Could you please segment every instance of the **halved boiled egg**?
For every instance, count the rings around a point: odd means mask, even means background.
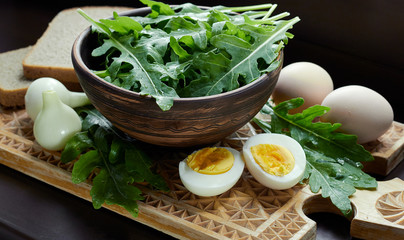
[[[214,196],[225,192],[235,185],[241,176],[245,165],[240,152],[234,149],[226,147],[207,147],[194,152],[185,159],[179,163],[179,172],[180,178],[185,187],[191,192],[199,196]]]
[[[247,167],[252,176],[261,184],[272,189],[280,190],[290,188],[297,184],[302,177],[303,176],[306,164],[306,157],[304,151],[299,143],[291,137],[281,134],[267,133],[255,135],[249,138],[243,146],[243,155]]]

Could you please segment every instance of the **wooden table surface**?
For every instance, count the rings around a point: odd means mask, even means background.
[[[90,203],[2,165],[0,165],[0,239],[84,239],[88,240],[95,239],[99,240],[120,239],[170,239],[171,237],[151,228],[104,209],[94,210]],[[403,64],[399,68],[394,59],[386,65],[367,57],[360,57],[317,42],[308,40],[304,34],[301,39],[297,33],[304,31],[296,28],[296,38],[290,41],[286,51],[285,64],[297,61],[311,61],[320,64],[329,71],[335,82],[335,87],[351,84],[358,84],[370,87],[378,91],[388,99],[392,105],[395,112],[395,121],[404,122],[402,94],[404,79]],[[2,17],[0,24],[0,53],[34,44],[46,28],[49,21],[54,17],[57,12],[66,7],[89,5],[80,1],[69,1],[70,5],[58,3],[50,6],[43,1],[30,2],[5,0],[0,3],[0,13]],[[326,213],[316,213],[308,216],[318,223],[317,239],[351,239],[349,232],[349,221],[340,216]],[[404,164],[402,163],[387,176],[376,176],[378,180],[386,180],[398,177],[404,180]],[[395,36],[400,44],[404,42],[401,25],[401,32]],[[132,6],[125,1],[116,1],[113,5],[121,5]],[[107,4],[107,1],[97,1],[98,5]],[[291,5],[294,1],[284,1]],[[334,31],[342,31],[337,26]],[[304,21],[304,15],[299,15]],[[368,51],[376,51],[375,48]]]

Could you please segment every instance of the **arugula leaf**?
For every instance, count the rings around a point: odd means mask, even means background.
[[[192,81],[189,85],[178,91],[181,97],[193,97],[202,96],[211,90],[211,84],[213,79],[217,73],[223,73],[227,71],[229,67],[230,61],[224,54],[220,53],[215,53],[215,51],[208,51],[210,52],[200,54],[195,57],[193,63],[194,66],[198,66],[201,73],[201,77]],[[233,87],[237,88],[238,82],[234,82],[235,86]]]
[[[152,163],[151,159],[144,152],[139,149],[135,149],[127,149],[125,153],[125,161],[126,167],[130,173],[135,173],[139,177],[136,182],[142,182],[144,181],[149,183],[156,188],[164,190],[168,190],[166,183],[160,176],[156,174],[151,171]]]
[[[139,32],[143,29],[142,25],[137,22],[133,19],[129,17],[125,16],[120,16],[115,12],[113,13],[114,19],[100,19],[101,24],[102,23],[111,29],[121,34],[128,34],[131,32],[137,36]]]
[[[93,186],[90,191],[90,195],[92,196],[93,205],[95,209],[100,209],[103,203],[110,204],[116,204],[125,208],[132,216],[137,217],[138,213],[138,209],[137,200],[143,200],[142,192],[138,188],[133,185],[133,178],[128,174],[124,170],[124,165],[119,165],[115,166],[111,166],[108,168],[102,168],[101,170],[93,180]]]
[[[85,117],[82,122],[82,129],[85,130],[89,130],[92,126],[97,125],[106,128],[111,128],[112,124],[98,111],[93,107],[91,106],[83,106],[85,107],[77,108],[75,110],[81,117],[83,114],[90,115],[90,117]]]
[[[278,54],[273,47],[275,43],[285,38],[285,32],[295,23],[300,20],[296,18],[289,21],[285,21],[281,22],[273,29],[250,28],[251,34],[255,39],[253,44],[241,38],[234,35],[220,34],[213,36],[210,41],[213,46],[226,51],[230,56],[230,64],[226,71],[217,71],[209,73],[209,78],[192,82],[187,86],[188,90],[185,91],[197,91],[191,96],[207,96],[221,93],[221,92],[234,90],[240,86],[239,80],[241,76],[247,84],[253,81],[264,73],[258,68],[258,60],[263,59],[266,63],[270,64],[277,58]],[[204,72],[203,68],[210,65],[200,65],[199,68]]]
[[[289,135],[302,144],[311,148],[317,151],[322,151],[331,157],[341,161],[350,161],[357,162],[359,168],[361,161],[372,161],[373,157],[369,152],[365,150],[363,146],[357,143],[357,136],[345,134],[335,131],[342,125],[338,123],[334,124],[321,122],[313,122],[315,118],[319,117],[329,111],[328,107],[316,105],[306,109],[301,113],[290,115],[287,111],[301,106],[305,101],[301,98],[295,98],[280,104],[273,108],[268,105],[262,111],[271,115],[271,130],[275,132],[281,132]],[[308,136],[302,134],[302,130],[311,134]]]
[[[191,56],[185,49],[181,47],[177,40],[173,37],[171,37],[170,40],[170,46],[173,50],[179,57],[179,60],[182,61],[186,60],[187,59]]]
[[[72,182],[76,184],[83,182],[93,173],[95,174],[92,184],[92,188],[90,192],[94,208],[98,209],[104,204],[116,204],[122,206],[135,217],[138,215],[137,200],[143,200],[142,192],[132,183],[139,182],[148,182],[153,187],[165,191],[169,190],[163,178],[152,171],[152,160],[140,148],[132,139],[128,138],[118,130],[112,127],[111,123],[107,120],[92,106],[75,109],[83,119],[82,123],[86,125],[86,130],[78,133],[69,140],[61,156],[61,162],[66,163],[78,159],[73,165],[72,176]]]
[[[104,39],[104,44],[95,50],[96,56],[102,53],[104,54],[113,47],[119,50],[121,54],[119,57],[115,57],[109,70],[113,70],[111,75],[116,75],[117,72],[122,63],[128,63],[133,67],[130,71],[131,75],[141,83],[140,94],[146,95],[150,95],[155,98],[157,103],[163,111],[169,110],[173,103],[173,98],[178,96],[173,88],[169,87],[159,80],[158,75],[153,72],[149,72],[147,68],[148,64],[146,59],[139,59],[131,50],[133,49],[132,44],[133,38],[130,36],[118,37],[113,34],[106,25],[95,21],[91,18],[83,11],[79,9],[79,13],[92,23],[96,30],[103,34],[108,36],[108,39]]]
[[[262,120],[255,118],[254,120],[265,132],[269,132],[285,134],[292,137],[302,145],[306,155],[307,163],[304,175],[302,181],[308,178],[308,183],[312,191],[316,193],[321,189],[323,198],[329,197],[333,204],[340,209],[344,215],[348,215],[352,213],[351,204],[349,198],[356,191],[355,188],[362,189],[373,189],[377,187],[377,181],[372,177],[362,171],[362,161],[373,161],[373,156],[360,145],[356,143],[357,136],[344,134],[337,131],[341,124],[338,123],[334,124],[322,122],[315,122],[314,120],[329,111],[328,107],[318,105],[310,107],[299,113],[291,115],[287,112],[302,105],[304,101],[302,98],[296,98],[281,103],[273,108],[268,104],[260,111],[264,114],[269,114],[271,118],[270,124]]]
[[[91,150],[82,155],[78,161],[74,164],[74,167],[72,171],[72,182],[76,184],[78,184],[86,180],[91,173],[94,169],[100,166],[102,166],[102,160],[97,150]]]
[[[196,23],[192,23],[191,21],[186,19],[182,17],[175,17],[170,19],[164,28],[166,31],[170,32],[170,36],[178,36],[177,39],[183,38],[187,36],[191,37],[193,40],[193,44],[197,46],[200,49],[206,49],[209,36],[207,26],[200,21],[196,21]]]
[[[111,142],[110,149],[108,156],[108,158],[109,162],[113,164],[117,162],[119,159],[123,159],[124,158],[126,143],[122,141],[118,138],[114,138]]]
[[[85,130],[84,132],[80,132],[74,135],[67,143],[64,150],[61,155],[61,160],[64,164],[65,163],[72,161],[78,157],[83,151],[94,146],[94,144],[91,138],[89,138],[88,134]]]
[[[151,13],[145,17],[122,17],[114,13],[114,19],[102,19],[97,23],[82,11],[78,12],[92,23],[94,29],[98,34],[100,45],[92,51],[92,55],[96,57],[105,56],[105,70],[96,71],[97,75],[118,86],[147,95],[152,96],[163,111],[169,110],[172,106],[174,97],[195,97],[213,95],[232,90],[256,80],[261,75],[276,68],[280,64],[276,59],[279,52],[293,35],[286,32],[299,21],[298,17],[285,21],[278,20],[290,14],[285,13],[270,17],[276,5],[264,4],[238,8],[229,8],[218,6],[207,9],[202,9],[192,4],[188,3],[172,7],[160,2],[149,0],[140,1],[151,8]],[[233,10],[246,12],[234,14]],[[268,8],[268,11],[256,11]],[[201,65],[201,59],[207,60]]]
[[[154,18],[155,18],[160,15],[172,15],[175,13],[171,8],[170,6],[161,2],[154,1],[150,0],[140,0],[142,3],[150,7],[152,12],[148,15],[149,17]]]
[[[188,18],[201,21],[206,21],[209,17],[209,11],[211,10],[203,9],[202,9],[195,5],[191,3],[183,3],[185,4],[175,5],[177,6],[172,6],[172,10],[174,10],[174,14],[170,15],[168,14],[162,15],[164,14],[159,14],[158,16],[153,18],[151,17],[147,17],[133,16],[132,18],[139,22],[140,23],[144,26],[151,25],[156,26],[165,22],[166,22],[172,18],[172,16],[187,18]]]

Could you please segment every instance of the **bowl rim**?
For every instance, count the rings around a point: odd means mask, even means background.
[[[85,37],[89,37],[91,33],[91,25],[90,25],[80,33],[74,42],[71,53],[72,58],[73,62],[76,62],[77,66],[83,70],[87,74],[99,83],[104,86],[111,88],[115,91],[134,96],[139,97],[153,99],[153,97],[149,95],[122,88],[111,83],[103,79],[95,74],[84,62],[80,50]],[[245,85],[229,91],[207,96],[191,97],[173,97],[174,107],[176,102],[181,102],[204,101],[208,101],[213,99],[224,98],[235,95],[240,92],[243,92],[262,82],[265,78],[277,71],[281,71],[284,55],[284,51],[285,50],[281,49],[277,57],[281,62],[279,66],[273,70],[262,75],[256,79],[249,83]],[[150,11],[150,7],[144,7],[125,11],[119,13],[119,15],[130,16],[138,12]]]

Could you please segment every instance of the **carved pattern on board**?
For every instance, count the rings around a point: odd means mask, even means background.
[[[183,220],[191,222],[208,230],[231,239],[250,239],[258,229],[264,230],[265,234],[259,237],[255,236],[253,239],[267,239],[268,234],[273,234],[277,235],[277,239],[285,239],[281,236],[287,232],[293,235],[308,223],[301,218],[298,219],[296,224],[279,224],[296,218],[296,214],[294,208],[290,208],[289,212],[284,214],[277,219],[279,227],[275,229],[271,224],[274,218],[273,214],[278,211],[291,201],[296,194],[302,189],[303,185],[298,185],[292,188],[285,190],[274,190],[264,187],[253,178],[247,171],[243,172],[242,176],[233,188],[220,195],[212,197],[202,197],[195,195],[190,192],[182,185],[178,172],[178,162],[185,158],[187,154],[166,152],[160,159],[157,168],[160,173],[167,181],[171,191],[167,193],[161,193],[158,195],[151,191],[146,193],[144,203],[175,216]],[[279,230],[282,225],[283,231]],[[160,197],[164,195],[167,197]]]
[[[393,223],[404,226],[404,191],[396,191],[385,194],[378,199],[376,203],[376,208],[378,211],[383,217],[385,219]]]
[[[299,185],[287,190],[272,190],[262,186],[246,171],[236,185],[228,191],[218,196],[206,198],[197,196],[189,192],[182,184],[178,172],[178,162],[187,156],[186,152],[168,152],[164,154],[158,153],[159,160],[155,169],[167,180],[171,191],[167,193],[149,191],[145,193],[144,203],[157,210],[166,212],[168,215],[196,225],[221,236],[230,239],[285,239],[285,236],[292,236],[302,228],[307,222],[300,218],[296,219],[293,208],[282,214],[272,223],[274,217],[270,218],[272,214],[276,212],[288,203],[303,186]],[[0,113],[0,142],[2,144],[27,154],[32,157],[41,160],[70,172],[72,171],[73,163],[64,164],[60,162],[60,152],[52,152],[43,149],[35,142],[32,129],[33,122],[24,111],[12,111]],[[256,130],[249,124],[218,144],[229,146],[240,149],[244,140],[249,136],[256,134]],[[253,236],[258,227],[263,229],[261,236]],[[9,136],[1,132],[2,131],[13,133]],[[15,134],[19,137],[9,137]],[[275,236],[270,238],[267,236]]]
[[[196,226],[200,227],[213,234],[218,234],[221,238],[253,240],[264,239],[290,239],[308,224],[296,211],[293,198],[304,186],[298,185],[290,189],[280,191],[268,189],[255,181],[248,171],[243,172],[242,177],[232,189],[218,196],[206,198],[197,196],[191,193],[182,185],[178,172],[178,162],[186,157],[187,153],[181,152],[172,152],[156,153],[161,160],[157,162],[156,169],[167,181],[171,191],[167,193],[156,192],[150,190],[145,192],[145,198],[142,202],[158,211],[164,212],[169,216]],[[71,172],[74,163],[64,164],[60,162],[60,152],[46,151],[35,142],[32,129],[33,123],[24,110],[1,111],[0,116],[0,144],[27,154],[33,158],[44,161],[67,171]],[[381,197],[378,201],[376,207],[385,219],[400,225],[404,225],[404,192],[392,192]],[[387,133],[377,141],[369,145],[372,153],[382,153],[390,148],[394,142],[402,138],[404,134],[403,125],[396,124]],[[217,144],[227,146],[240,150],[247,138],[260,132],[251,124],[247,124],[238,131]]]
[[[388,131],[376,140],[365,144],[364,146],[366,150],[370,151],[372,153],[377,154],[383,156],[383,153],[385,153],[392,149],[395,143],[402,138],[403,138],[404,134],[404,127],[403,125],[396,122],[394,122]]]
[[[3,129],[7,131],[30,140],[34,141],[33,130],[33,122],[29,117],[25,110],[21,110],[17,111],[11,111],[3,112],[0,116],[0,121],[2,122],[1,127],[1,129]]]
[[[266,239],[283,240],[291,238],[305,226],[307,222],[298,214],[293,206],[286,211],[267,228],[260,234],[260,239]]]
[[[74,164],[74,162],[72,162],[65,164],[60,161],[60,152],[54,152],[43,149],[40,145],[36,143],[33,133],[33,121],[29,117],[25,110],[21,110],[17,111],[3,112],[0,115],[0,120],[2,123],[0,129],[1,130],[9,132],[21,137],[21,138],[7,136],[0,133],[0,144],[6,145],[31,156],[37,159],[42,160],[53,165],[65,170],[71,172]]]

